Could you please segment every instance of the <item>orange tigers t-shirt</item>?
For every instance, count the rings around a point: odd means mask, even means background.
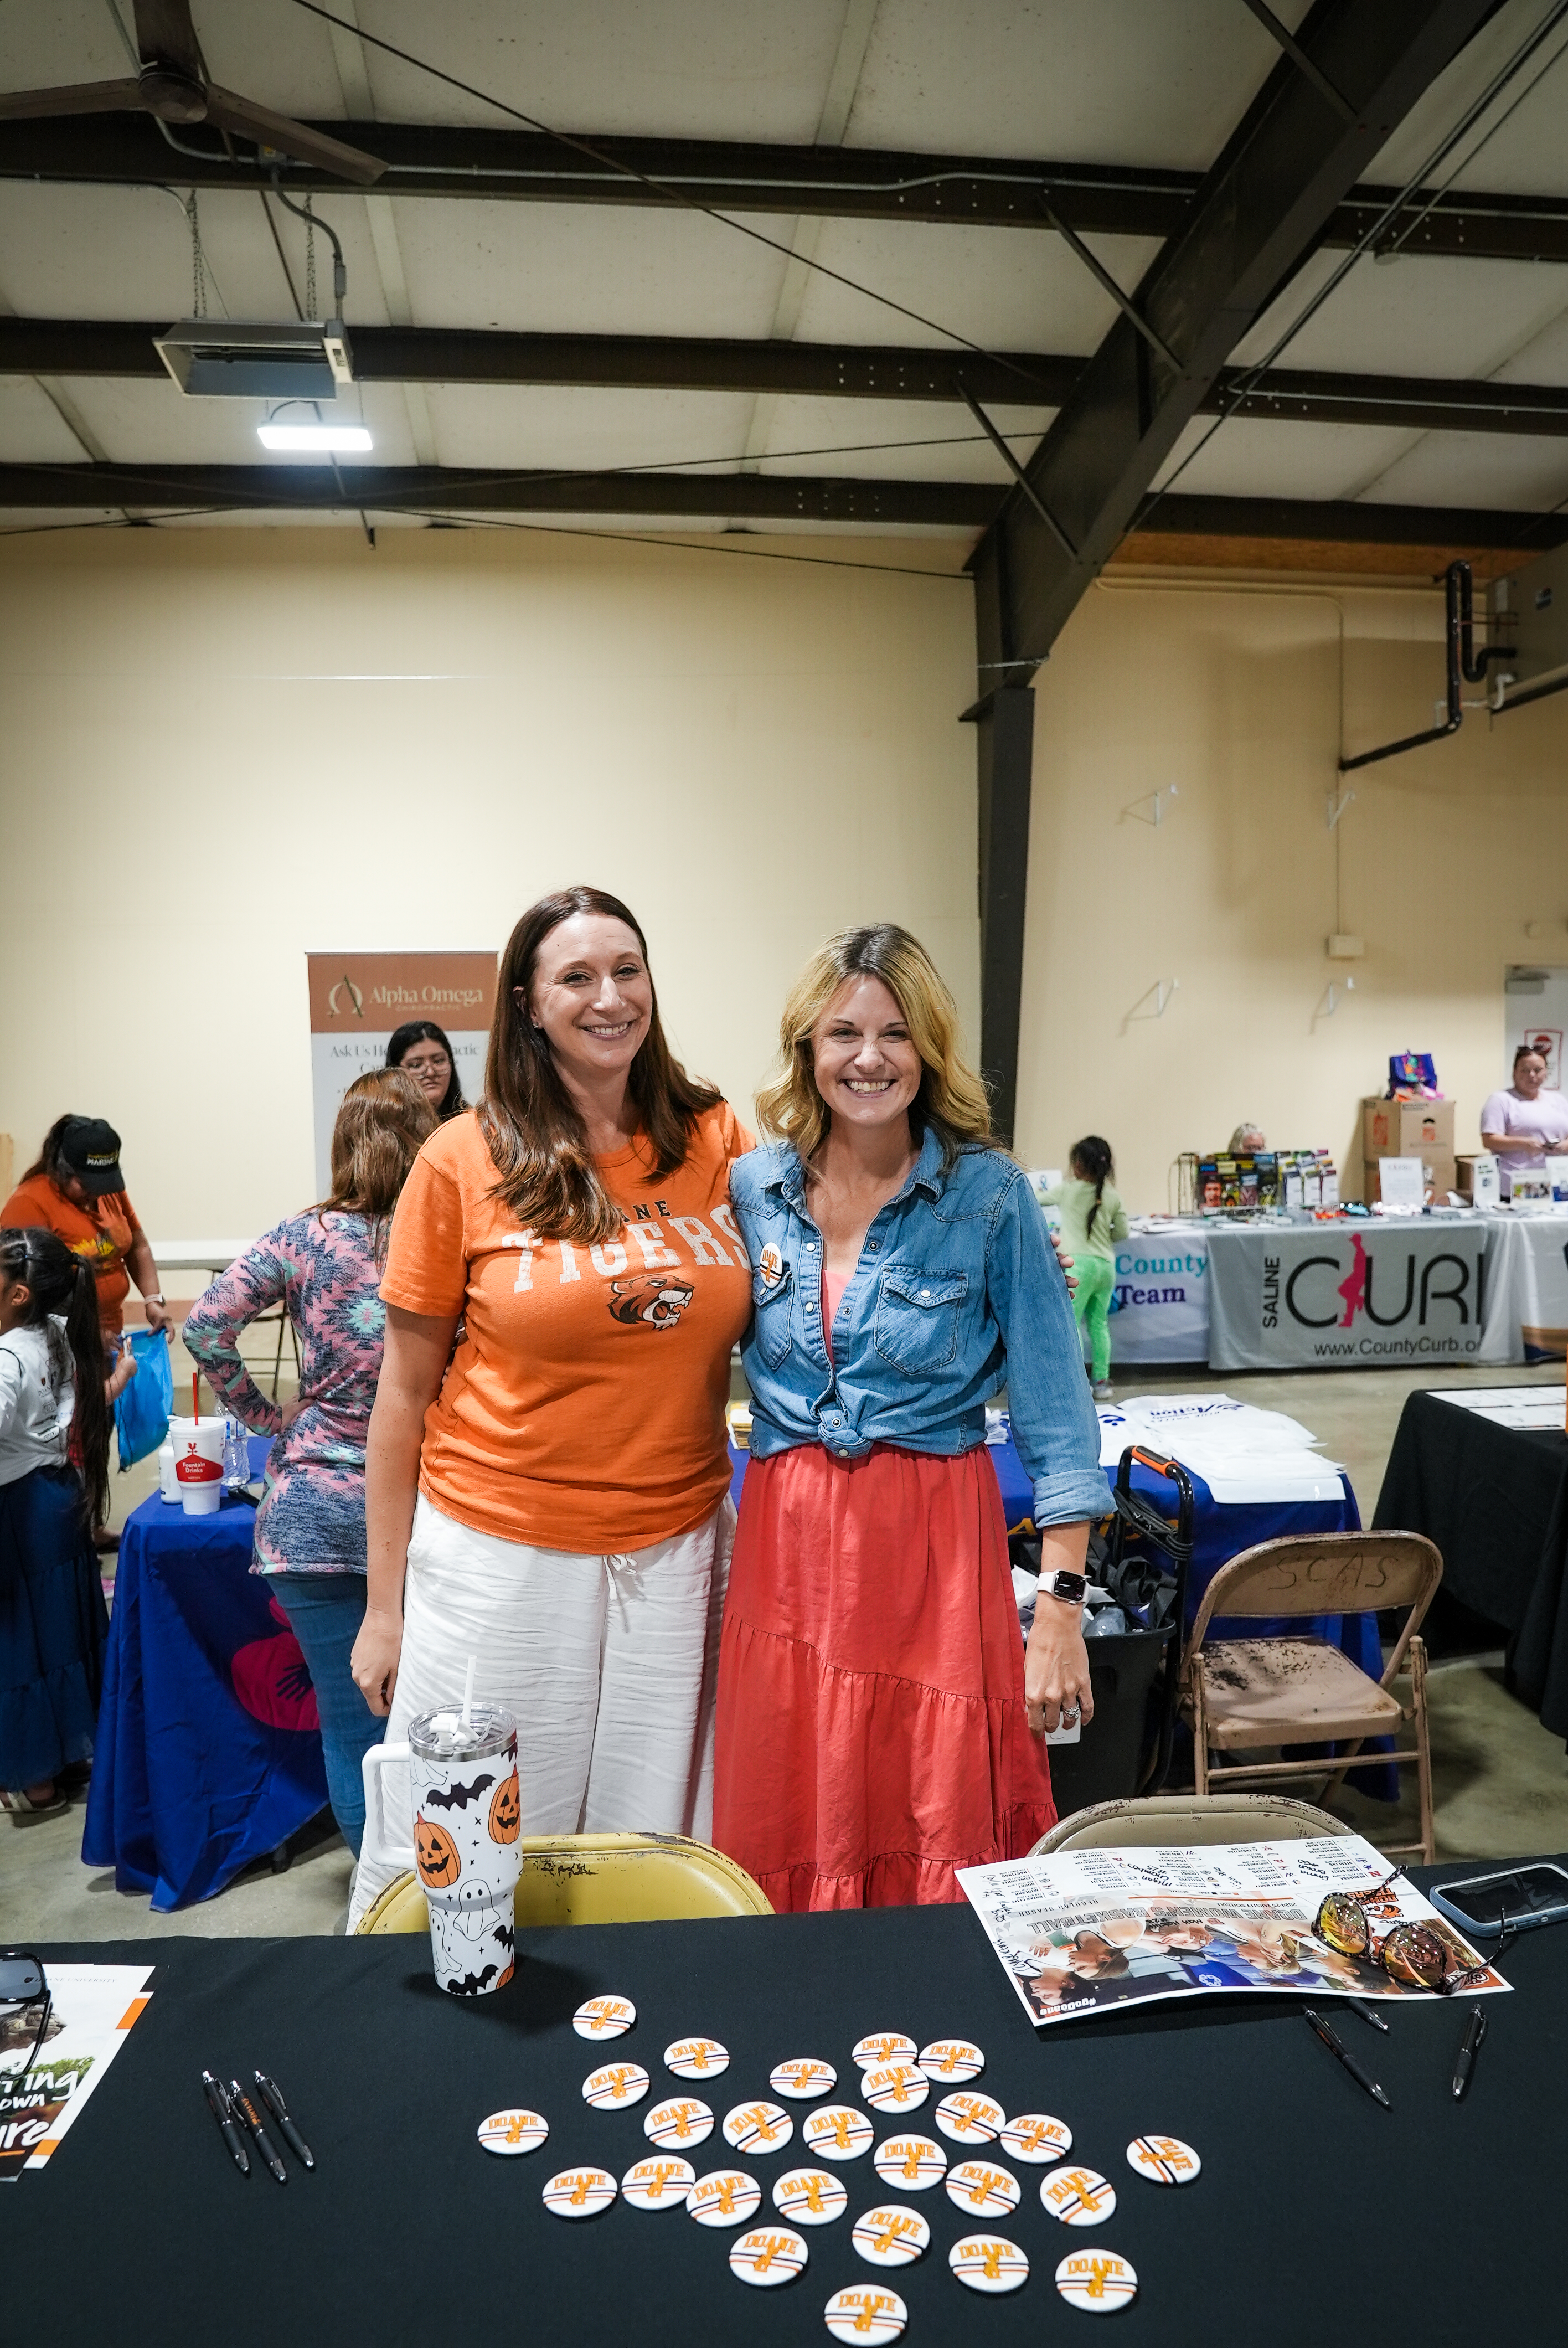
[[[728,1203],[729,1164],[753,1145],[726,1103],[700,1117],[685,1162],[665,1178],[651,1175],[644,1142],[597,1162],[627,1221],[620,1238],[591,1246],[536,1235],[491,1193],[497,1173],[472,1111],[447,1121],[422,1147],[395,1210],[381,1295],[387,1304],[425,1315],[463,1314],[463,1335],[425,1425],[420,1488],[439,1511],[474,1529],[511,1541],[588,1554],[631,1551],[698,1526],[717,1507],[730,1482],[724,1421],[732,1350],[750,1319],[751,1281],[746,1251]]]

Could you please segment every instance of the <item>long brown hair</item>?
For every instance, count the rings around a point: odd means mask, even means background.
[[[336,1117],[331,1146],[332,1194],[307,1211],[322,1214],[331,1210],[369,1218],[373,1249],[379,1262],[384,1253],[387,1224],[417,1151],[441,1121],[416,1081],[399,1069],[381,1069],[361,1076],[347,1088]]]
[[[590,1244],[616,1238],[625,1220],[597,1169],[582,1118],[557,1068],[547,1038],[527,1010],[539,951],[551,932],[575,915],[595,914],[621,922],[635,934],[646,967],[649,962],[645,934],[629,908],[613,894],[579,884],[542,898],[518,921],[501,959],[478,1123],[498,1176],[492,1195],[505,1201],[523,1223],[544,1236]],[[689,1076],[667,1047],[650,969],[651,1014],[648,1032],[631,1064],[627,1087],[655,1179],[671,1174],[685,1159],[697,1117],[723,1099],[716,1088]]]
[[[845,983],[855,976],[875,976],[886,985],[899,1007],[924,1066],[918,1090],[908,1114],[917,1139],[927,1126],[935,1130],[949,1164],[964,1145],[995,1146],[985,1086],[961,1056],[959,1015],[954,998],[920,942],[897,924],[879,922],[830,938],[806,965],[787,998],[780,1026],[780,1076],[756,1097],[759,1121],[764,1133],[792,1143],[804,1163],[809,1162],[827,1131],[831,1116],[815,1085],[811,1036],[828,1004]]]

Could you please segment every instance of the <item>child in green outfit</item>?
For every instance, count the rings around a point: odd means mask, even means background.
[[[1091,1134],[1072,1146],[1069,1160],[1071,1178],[1043,1193],[1042,1203],[1061,1209],[1062,1242],[1074,1262],[1078,1284],[1072,1300],[1075,1317],[1090,1334],[1092,1389],[1096,1400],[1110,1400],[1111,1348],[1108,1326],[1109,1303],[1114,1282],[1114,1244],[1128,1236],[1129,1228],[1123,1206],[1115,1189],[1108,1187],[1115,1170],[1110,1143]]]

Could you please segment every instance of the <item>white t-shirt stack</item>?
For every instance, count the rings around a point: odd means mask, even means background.
[[[37,1468],[65,1465],[75,1397],[70,1355],[64,1348],[64,1320],[55,1315],[55,1325],[61,1338],[62,1370],[57,1377],[51,1363],[49,1343],[43,1328],[17,1328],[0,1336],[0,1487],[15,1482]]]

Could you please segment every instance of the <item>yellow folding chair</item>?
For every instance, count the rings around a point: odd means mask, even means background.
[[[1078,1849],[1210,1846],[1348,1836],[1354,1829],[1318,1808],[1287,1797],[1226,1792],[1204,1796],[1172,1794],[1110,1801],[1085,1808],[1061,1820],[1032,1847],[1030,1857]]]
[[[1181,1712],[1193,1733],[1196,1794],[1210,1792],[1211,1755],[1310,1743],[1349,1744],[1349,1753],[1334,1758],[1240,1762],[1222,1769],[1226,1789],[1245,1781],[1327,1776],[1337,1785],[1348,1769],[1415,1763],[1419,1788],[1420,1843],[1392,1848],[1434,1858],[1425,1645],[1418,1632],[1442,1577],[1442,1559],[1431,1541],[1411,1532],[1334,1533],[1285,1538],[1258,1544],[1237,1556],[1217,1572],[1204,1592],[1182,1666]],[[1379,1681],[1319,1637],[1229,1638],[1204,1644],[1213,1617],[1280,1617],[1362,1613],[1408,1609],[1403,1625]],[[1356,1760],[1367,1737],[1394,1736],[1406,1720],[1413,1723],[1414,1746]],[[1408,1659],[1413,1701],[1407,1711],[1390,1689]]]
[[[774,1910],[758,1885],[738,1865],[712,1848],[682,1837],[630,1834],[589,1834],[521,1838],[522,1866],[515,1897],[518,1928],[773,1914]],[[409,1869],[390,1884],[360,1921],[355,1934],[422,1932],[429,1929],[426,1899],[415,1872]]]

